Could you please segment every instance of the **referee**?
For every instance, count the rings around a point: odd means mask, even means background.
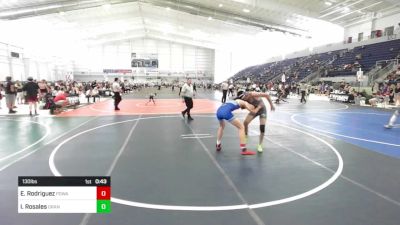
[[[115,110],[120,110],[118,106],[118,105],[121,101],[122,100],[121,95],[122,90],[120,85],[118,81],[118,78],[115,78],[113,83],[112,85],[112,89],[114,93],[114,102]]]
[[[193,119],[190,114],[190,111],[193,107],[193,100],[192,100],[194,93],[192,82],[191,78],[190,80],[189,78],[187,81],[182,87],[181,93],[184,98],[185,103],[187,108],[183,111],[181,112],[183,117],[184,119],[185,117],[186,112],[188,116],[188,120],[193,120]]]

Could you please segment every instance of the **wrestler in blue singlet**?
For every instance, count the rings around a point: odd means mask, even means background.
[[[216,114],[218,120],[224,120],[231,121],[235,118],[233,114],[232,115],[232,111],[236,110],[240,108],[239,104],[235,101],[233,100],[229,100],[231,101],[228,101],[219,107]]]

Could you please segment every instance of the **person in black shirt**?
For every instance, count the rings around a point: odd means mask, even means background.
[[[5,90],[6,104],[9,109],[9,113],[17,113],[13,109],[15,105],[16,91],[16,89],[14,83],[12,82],[12,78],[13,77],[10,76],[6,77],[5,88]]]
[[[37,83],[33,82],[33,78],[32,77],[28,77],[28,81],[23,87],[23,91],[27,92],[26,93],[26,99],[29,104],[30,116],[32,116],[32,105],[34,106],[35,114],[36,115],[38,115],[37,110],[38,95],[40,87],[39,86]]]

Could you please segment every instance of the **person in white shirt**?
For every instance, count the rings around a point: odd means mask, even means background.
[[[94,103],[97,101],[94,99],[98,98],[100,99],[99,91],[97,87],[93,88],[92,90],[92,88],[88,89],[86,93],[86,97],[88,101],[89,104],[90,102],[90,100],[89,100],[91,96],[93,99],[93,103]]]
[[[227,82],[225,81],[221,84],[221,88],[223,93],[222,99],[222,103],[225,103],[226,102],[226,98],[228,90],[228,86],[229,87]]]
[[[183,111],[181,113],[184,119],[186,114],[188,115],[188,120],[193,120],[193,119],[190,114],[190,111],[193,107],[193,101],[192,99],[194,94],[193,85],[190,83],[192,82],[191,79],[188,79],[186,83],[182,86],[181,93],[184,99],[184,101],[186,105],[186,109]]]
[[[121,101],[122,101],[121,94],[120,94],[122,91],[121,87],[118,81],[118,78],[115,78],[113,83],[112,85],[112,89],[114,93],[114,102],[115,110],[120,110],[118,106]]]
[[[228,96],[231,96],[229,95],[233,96],[234,92],[233,94],[234,90],[234,86],[232,82],[229,86],[229,89]]]

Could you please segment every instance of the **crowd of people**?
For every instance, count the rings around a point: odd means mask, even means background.
[[[369,102],[372,106],[377,106],[378,103],[387,101],[387,103],[391,105],[400,106],[400,65],[396,70],[392,71],[385,79],[383,82],[375,82],[372,88],[373,98],[370,99]]]
[[[77,92],[74,88],[66,82],[49,83],[45,80],[36,81],[32,77],[28,77],[26,81],[22,82],[18,80],[14,82],[11,76],[7,76],[5,82],[0,84],[0,99],[4,98],[3,97],[2,92],[4,92],[4,96],[8,113],[11,114],[17,113],[16,109],[18,108],[16,105],[29,104],[29,113],[31,116],[38,115],[38,103],[43,102],[45,107],[50,100],[53,104],[54,109],[61,108],[61,109],[69,104],[69,101],[67,100],[67,96],[72,96]]]
[[[173,92],[176,89],[181,91],[186,82],[179,81],[154,83],[148,82],[131,82],[127,80],[99,81],[96,80],[85,82],[71,80],[65,81],[56,81],[36,80],[30,77],[25,81],[13,80],[10,75],[5,82],[0,82],[0,100],[4,97],[6,100],[6,106],[9,110],[9,114],[13,114],[17,112],[17,105],[30,104],[30,115],[37,115],[38,103],[42,103],[43,109],[51,109],[52,113],[54,108],[56,113],[60,112],[69,107],[84,103],[79,101],[83,95],[86,100],[86,103],[89,104],[104,97],[112,97],[117,100],[120,99],[121,95],[133,92],[140,92],[144,89],[156,87],[159,91],[162,88],[171,88]],[[204,81],[192,84],[195,92],[197,88],[204,88],[204,90],[215,90],[216,87],[209,82]],[[120,110],[117,105],[114,110]],[[153,100],[154,103],[154,95]]]

